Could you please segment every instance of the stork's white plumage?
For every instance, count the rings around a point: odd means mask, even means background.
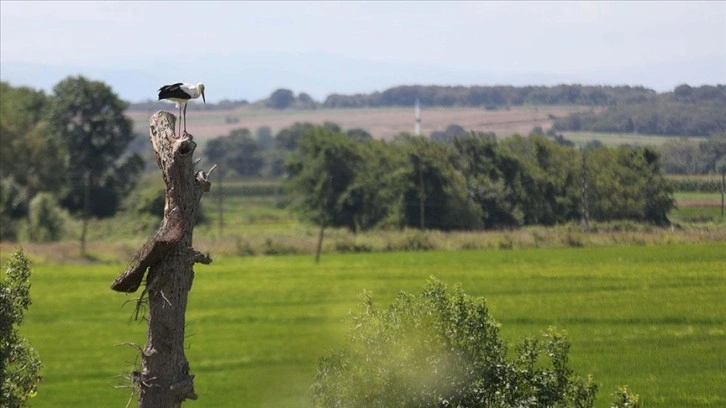
[[[205,87],[203,83],[199,83],[195,85],[186,83],[176,83],[171,85],[165,85],[160,88],[158,96],[159,100],[167,100],[177,104],[179,111],[180,131],[181,129],[181,123],[183,120],[184,132],[186,134],[186,110],[188,101],[192,99],[197,99],[200,95],[202,98],[204,103],[206,103],[204,91],[205,91]],[[182,116],[182,106],[184,107]]]

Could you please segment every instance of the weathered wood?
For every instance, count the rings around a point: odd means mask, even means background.
[[[184,353],[185,313],[188,295],[193,281],[193,266],[194,262],[209,263],[212,259],[192,249],[192,235],[195,217],[202,194],[210,189],[209,175],[200,170],[195,172],[192,156],[196,146],[191,135],[186,133],[180,136],[175,133],[175,116],[168,112],[160,111],[150,117],[150,136],[155,155],[166,186],[164,217],[160,227],[135,255],[127,268],[112,284],[112,289],[123,292],[132,292],[138,289],[147,270],[145,288],[149,304],[149,326],[147,342],[142,354],[142,369],[138,380],[139,408],[179,408],[184,400],[197,398],[189,365]]]

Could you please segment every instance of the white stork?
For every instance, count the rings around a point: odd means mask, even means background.
[[[204,91],[205,87],[203,83],[199,83],[195,85],[186,83],[174,83],[176,84],[162,86],[159,90],[158,99],[161,100],[167,100],[176,103],[179,109],[180,131],[181,129],[181,123],[183,119],[184,133],[186,133],[186,112],[187,104],[190,99],[195,99],[201,96],[205,104],[206,103]],[[183,113],[183,117],[182,114],[182,105],[184,106]]]

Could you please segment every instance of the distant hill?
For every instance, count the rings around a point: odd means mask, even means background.
[[[559,131],[629,133],[671,136],[707,136],[726,133],[726,85],[707,85],[696,87],[681,85],[670,92],[659,93],[643,87],[618,86],[588,86],[575,84],[569,85],[516,87],[512,86],[422,86],[418,85],[400,86],[369,94],[329,95],[324,102],[317,102],[305,93],[295,94],[289,89],[277,89],[269,98],[250,104],[246,101],[224,101],[219,104],[190,104],[190,110],[208,110],[231,111],[251,105],[251,109],[276,108],[271,111],[287,112],[283,117],[289,119],[294,116],[323,118],[319,115],[291,114],[295,112],[325,110],[329,116],[341,118],[330,111],[337,109],[373,109],[402,108],[409,113],[418,100],[423,109],[474,108],[475,116],[470,128],[475,129],[491,126],[491,122],[475,121],[484,114],[480,111],[505,111],[519,107],[578,107],[579,112],[571,112],[533,121],[529,129],[513,127],[519,132],[537,127],[550,128]],[[150,112],[156,109],[166,109],[169,105],[151,101],[141,104],[133,104],[129,110],[133,112]],[[236,125],[241,119],[234,114],[227,114],[224,125]],[[373,121],[361,127],[375,126],[379,122]],[[452,119],[449,124],[439,123],[444,126],[458,123]]]
[[[434,61],[426,65],[382,62],[349,58],[319,53],[288,54],[272,52],[248,52],[217,56],[186,58],[184,62],[168,59],[134,59],[97,62],[98,66],[71,66],[25,63],[0,59],[0,79],[16,86],[27,86],[48,91],[56,84],[68,76],[81,74],[91,79],[106,82],[123,99],[130,102],[142,102],[156,99],[156,92],[161,85],[179,81],[195,82],[202,81],[207,85],[207,101],[217,103],[224,100],[257,102],[270,96],[274,90],[282,88],[293,90],[297,94],[304,92],[319,102],[323,102],[331,95],[370,94],[406,84],[453,86],[553,86],[561,84],[586,84],[596,86],[621,86],[642,87],[660,92],[670,91],[683,82],[695,87],[705,84],[726,83],[726,64],[722,58],[708,58],[627,69],[602,69],[595,71],[575,73],[567,72],[566,67],[559,73],[537,72],[535,67],[531,73],[496,72],[468,69],[464,60],[458,69],[440,68]]]

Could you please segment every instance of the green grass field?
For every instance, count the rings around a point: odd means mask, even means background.
[[[245,257],[217,256],[211,265],[198,265],[187,311],[187,353],[200,399],[184,404],[193,407],[306,407],[318,357],[345,342],[347,312],[355,309],[362,290],[372,290],[375,303],[386,306],[401,289],[418,294],[432,275],[450,286],[459,283],[468,294],[485,297],[506,338],[513,344],[524,335],[537,335],[551,325],[569,331],[572,367],[581,375],[591,374],[600,386],[597,407],[607,407],[615,387],[625,384],[640,395],[645,407],[719,407],[726,403],[726,250],[722,243],[713,244],[505,250],[453,251],[325,255],[317,266],[310,256]],[[108,286],[124,266],[117,263],[76,263],[52,264],[39,262],[33,266],[32,291],[33,303],[21,331],[37,347],[44,364],[43,379],[32,407],[124,407],[132,390],[113,388],[124,383],[123,375],[133,369],[137,351],[120,343],[131,342],[144,346],[146,325],[131,320],[133,297],[112,292]]]
[[[689,223],[718,222],[724,222],[726,219],[722,213],[721,204],[721,196],[720,192],[677,192],[674,194],[677,205],[675,209],[670,213],[670,217],[673,222]]]
[[[676,136],[669,136],[649,135],[629,133],[582,132],[573,132],[568,131],[562,132],[564,137],[579,146],[583,146],[595,140],[599,141],[604,145],[613,147],[623,145],[648,146],[659,146],[665,143],[672,142],[680,139]],[[688,141],[701,142],[707,140],[705,137],[689,136]]]

